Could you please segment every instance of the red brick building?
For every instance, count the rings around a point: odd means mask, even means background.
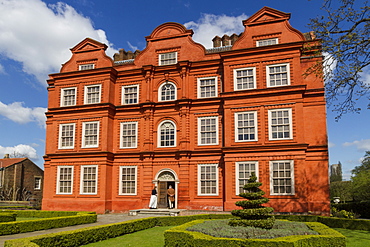
[[[290,14],[265,7],[243,22],[246,30],[241,34],[213,38],[215,48],[207,49],[192,40],[193,31],[177,23],[166,23],[159,26],[146,38],[147,46],[143,51],[129,52],[122,50],[111,59],[105,53],[107,46],[91,39],[87,38],[71,49],[72,55],[70,60],[62,66],[60,73],[50,75],[48,91],[49,95],[45,165],[45,183],[43,210],[95,210],[101,214],[108,211],[119,212],[148,207],[151,190],[157,184],[159,191],[159,207],[166,207],[166,190],[170,184],[176,191],[175,207],[181,209],[221,210],[228,211],[236,208],[234,203],[241,199],[238,195],[251,172],[255,172],[276,212],[306,212],[311,211],[325,214],[329,212],[326,116],[323,81],[314,75],[302,76],[309,67],[322,59],[316,52],[319,47],[312,34],[303,34],[289,25]]]
[[[27,201],[31,200],[36,202],[33,203],[40,204],[42,200],[43,190],[43,181],[44,171],[30,160],[27,158],[9,158],[9,155],[5,155],[4,159],[0,159],[0,201]]]

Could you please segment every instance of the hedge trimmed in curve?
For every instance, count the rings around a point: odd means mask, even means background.
[[[143,230],[151,228],[155,226],[170,226],[182,224],[198,219],[224,219],[232,217],[230,214],[201,214],[201,215],[166,217],[153,217],[141,219],[136,219],[128,221],[100,226],[89,227],[77,230],[60,232],[61,233],[46,234],[33,237],[5,241],[5,247],[20,247],[18,246],[30,247],[43,246],[41,247],[68,246],[78,246],[100,241]]]
[[[225,219],[233,217],[228,214],[203,214],[201,215],[182,216],[172,217],[156,217],[132,220],[113,224],[85,228],[73,231],[67,231],[58,233],[41,235],[39,236],[21,239],[9,240],[5,242],[5,247],[10,247],[23,246],[27,247],[46,246],[78,246],[120,236],[126,234],[150,228],[154,226],[172,226],[185,224],[188,222],[199,219]],[[323,228],[319,231],[327,231],[331,233],[332,229],[320,226],[315,226],[314,221],[325,220],[327,224],[336,224],[332,227],[344,228],[356,230],[358,227],[356,226],[358,220],[343,219],[318,216],[304,215],[275,215],[276,218],[285,219],[293,221],[312,222],[311,226],[314,231],[316,227]],[[360,220],[365,226],[367,221],[370,226],[370,221]],[[347,224],[347,221],[355,221],[356,223],[352,224]],[[339,237],[345,239],[341,234],[336,237]],[[310,246],[321,246],[319,245],[307,245]],[[330,247],[335,245],[326,245]],[[178,234],[176,231],[174,234]],[[285,241],[281,241],[282,244]],[[231,246],[230,243],[227,244]]]
[[[5,222],[11,222],[16,220],[16,214],[14,213],[0,212],[0,223]]]
[[[291,247],[298,246],[302,247],[309,246],[320,246],[337,247],[346,246],[345,237],[338,232],[318,222],[307,222],[308,227],[318,232],[321,235],[307,235],[283,237],[272,239],[249,239],[227,238],[218,238],[198,232],[187,231],[186,229],[190,226],[204,222],[206,220],[197,220],[166,230],[164,234],[165,238],[165,247],[186,246],[219,247],[223,246],[232,247],[246,246],[251,247],[257,247],[261,246],[270,247]]]
[[[324,224],[332,228],[341,228],[355,230],[363,230],[370,231],[370,220],[352,219],[341,218],[331,217],[322,216],[308,215],[275,215],[276,219],[284,219],[292,221],[309,222],[319,222]]]
[[[2,223],[0,223],[0,235],[5,235],[22,233],[35,231],[55,228],[59,228],[69,226],[89,223],[93,223],[97,221],[97,216],[95,212],[85,212],[63,211],[35,211],[31,210],[23,211],[10,210],[5,212],[16,214],[18,218],[19,217],[31,217],[43,218],[43,219],[28,221],[17,221]]]

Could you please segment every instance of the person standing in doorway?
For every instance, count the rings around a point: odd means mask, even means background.
[[[158,187],[154,186],[153,190],[152,190],[150,199],[149,208],[152,209],[156,209],[157,207],[157,188]]]
[[[173,186],[169,185],[169,189],[167,191],[169,206],[170,209],[174,208],[175,196],[175,190],[171,187]]]

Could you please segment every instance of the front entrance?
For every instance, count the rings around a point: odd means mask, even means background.
[[[175,176],[172,170],[166,169],[167,170],[162,170],[157,176],[157,181],[156,179],[158,194],[158,198],[157,207],[160,208],[168,208],[169,206],[168,200],[167,191],[170,185],[175,191],[175,208],[177,208],[177,188],[176,184],[179,182],[175,178]]]
[[[168,202],[167,191],[170,185],[175,189],[175,182],[173,181],[159,181],[158,192],[158,208],[165,208],[169,207]]]

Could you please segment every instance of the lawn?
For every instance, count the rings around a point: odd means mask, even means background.
[[[369,231],[357,230],[353,230],[338,228],[334,228],[334,229],[342,234],[347,237],[346,241],[347,247],[366,247],[370,246],[370,233]]]
[[[166,226],[164,227],[155,227],[145,230],[140,231],[130,234],[129,234],[103,241],[89,244],[83,246],[94,247],[107,247],[105,246],[114,247],[119,247],[123,246],[128,247],[164,247],[164,231],[173,227],[174,226]]]

